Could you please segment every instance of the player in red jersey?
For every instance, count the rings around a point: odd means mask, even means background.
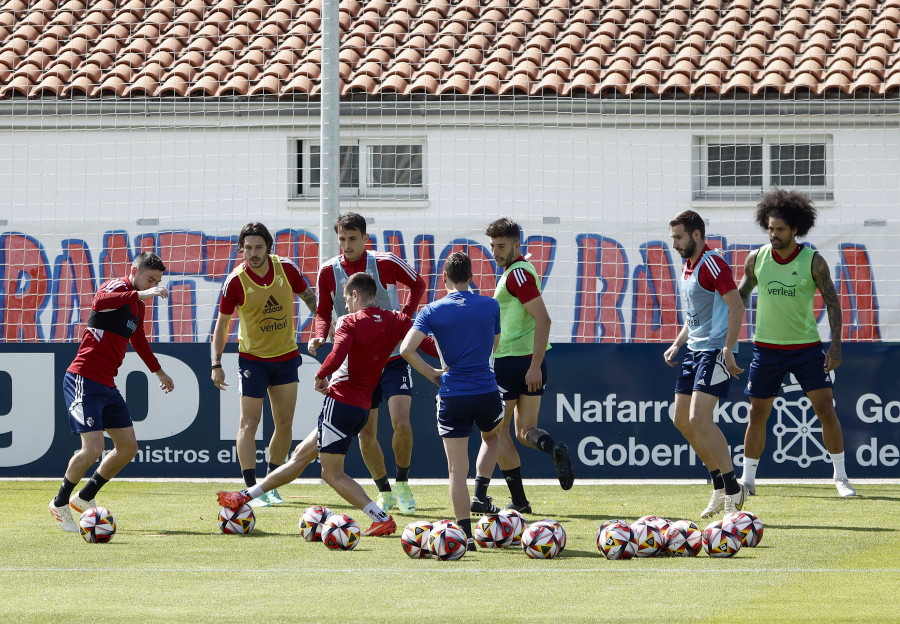
[[[407,263],[392,253],[366,251],[365,246],[368,239],[365,218],[355,213],[344,213],[333,226],[343,253],[321,265],[318,280],[318,300],[313,337],[307,347],[313,356],[326,339],[332,320],[347,312],[340,296],[342,285],[347,278],[358,272],[366,272],[376,278],[375,305],[386,310],[398,310],[412,318],[427,289],[425,282]],[[359,438],[363,458],[379,490],[378,503],[387,510],[397,505],[401,513],[410,514],[415,512],[415,501],[408,484],[413,442],[410,418],[412,378],[409,366],[399,355],[399,350],[394,350],[375,388],[371,403],[371,415]],[[383,398],[387,401],[394,433],[392,443],[397,471],[393,492],[389,482],[383,453],[377,439],[378,407]],[[405,303],[400,305],[397,290],[399,284],[407,286],[411,292]]]
[[[128,407],[116,386],[114,379],[124,359],[129,342],[150,370],[157,375],[161,389],[167,393],[174,389],[174,382],[162,369],[147,340],[143,327],[145,300],[157,297],[169,297],[167,289],[159,285],[166,267],[155,253],[144,252],[135,259],[128,277],[110,280],[101,285],[92,302],[92,310],[76,356],[66,372],[63,387],[72,435],[80,435],[82,446],[71,458],[57,496],[49,503],[49,510],[62,531],[79,532],[69,508],[81,513],[97,504],[94,498],[101,487],[111,479],[134,458],[137,452],[137,443]],[[114,449],[104,457],[89,482],[73,497],[72,492],[87,470],[102,454],[105,446],[104,430],[113,441]]]
[[[392,352],[412,326],[412,319],[400,312],[375,307],[376,279],[364,272],[358,272],[348,278],[343,287],[343,299],[349,312],[338,321],[332,350],[318,371],[315,380],[315,389],[326,396],[319,418],[316,432],[318,451],[322,469],[322,478],[346,500],[368,515],[374,524],[362,534],[372,536],[388,535],[395,532],[396,524],[380,505],[371,500],[360,485],[344,472],[344,461],[352,439],[362,431],[369,417],[372,393]],[[291,481],[299,476],[313,458],[303,452],[304,442],[297,449],[289,461],[266,477],[259,485],[237,492],[218,492],[218,504],[235,509],[268,490]],[[331,375],[330,382],[325,379]]]
[[[294,317],[294,297],[295,293],[313,313],[316,306],[315,297],[295,263],[271,253],[273,239],[265,224],[254,222],[244,225],[239,236],[237,244],[245,260],[226,278],[212,341],[212,381],[221,391],[228,387],[221,361],[232,317],[236,310],[240,317],[238,374],[240,402],[240,427],[236,441],[237,453],[245,484],[249,487],[256,483],[256,446],[255,437],[262,415],[264,397],[268,394],[272,410],[274,428],[268,449],[268,472],[272,472],[285,462],[293,437],[292,428],[301,360],[296,341],[297,329]],[[283,503],[277,492],[273,491],[250,505],[255,507]]]

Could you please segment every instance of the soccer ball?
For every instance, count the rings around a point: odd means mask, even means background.
[[[299,529],[302,536],[306,541],[311,542],[321,541],[322,530],[324,521],[334,513],[331,510],[324,506],[317,505],[307,508],[301,516],[299,522]]]
[[[599,551],[609,560],[630,559],[634,556],[637,550],[637,542],[635,541],[633,532],[630,526],[622,521],[615,521],[611,523],[604,523],[598,532],[597,537],[597,543]]]
[[[499,515],[505,517],[510,523],[512,527],[512,535],[509,543],[502,546],[501,547],[509,545],[520,545],[522,537],[526,524],[524,516],[516,510],[512,509],[500,511]]]
[[[513,526],[507,517],[496,514],[488,514],[481,517],[475,524],[472,531],[475,542],[483,548],[499,548],[507,546],[513,540]]]
[[[556,557],[562,549],[558,540],[553,526],[546,523],[539,522],[535,522],[524,531],[521,543],[525,553],[529,557],[535,559],[552,559]]]
[[[602,523],[598,529],[597,534],[598,538],[600,533],[606,526],[617,523],[625,524],[629,524],[623,520],[619,519],[607,519]]]
[[[425,521],[415,521],[406,526],[401,535],[401,545],[404,551],[410,558],[417,559],[425,558],[430,556],[428,541],[433,527],[432,523]]]
[[[358,545],[360,537],[360,528],[356,521],[344,514],[332,514],[324,521],[321,536],[321,540],[329,549],[336,550],[352,550]]]
[[[631,525],[631,527],[637,546],[636,557],[652,557],[657,556],[664,547],[660,531],[653,525],[638,521]]]
[[[682,520],[671,523],[664,534],[664,540],[666,544],[666,550],[671,556],[680,557],[691,557],[697,555],[702,547],[702,534],[697,525],[690,521]]]
[[[554,533],[560,545],[560,551],[564,550],[566,544],[567,538],[566,532],[560,523],[556,520],[547,518],[539,521],[539,523],[549,525],[554,532]]]
[[[736,526],[725,519],[724,521],[715,521],[709,524],[702,532],[702,545],[704,550],[712,557],[724,558],[733,556],[741,549],[741,540],[739,532]]]
[[[101,507],[92,507],[81,514],[78,522],[79,526],[80,532],[85,541],[91,543],[106,543],[111,540],[116,531],[116,525],[115,520],[111,513],[105,508]]]
[[[742,546],[750,547],[754,547],[758,545],[762,537],[764,528],[762,523],[757,516],[751,512],[745,511],[739,511],[724,518],[734,524],[738,531],[741,539]]]
[[[445,561],[454,561],[459,559],[464,556],[467,550],[467,538],[464,532],[456,523],[447,520],[447,522],[433,527],[428,538],[428,545],[431,555],[440,560]]]
[[[227,507],[222,507],[219,514],[219,525],[222,533],[246,535],[252,532],[255,525],[255,516],[252,508],[245,504],[235,511]]]

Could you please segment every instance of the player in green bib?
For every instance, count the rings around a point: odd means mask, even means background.
[[[567,445],[556,441],[544,430],[537,427],[541,400],[547,379],[547,371],[544,357],[549,345],[551,320],[541,296],[539,276],[533,265],[520,253],[520,226],[510,219],[502,218],[491,223],[486,231],[495,261],[504,271],[493,295],[500,305],[501,331],[499,344],[494,353],[494,373],[506,408],[500,436],[498,464],[510,490],[512,500],[506,508],[531,514],[531,506],[525,495],[521,475],[521,461],[509,431],[510,422],[514,420],[516,437],[521,443],[548,454],[553,458],[561,487],[566,490],[572,487],[575,476]],[[471,508],[472,513],[496,513],[497,509],[486,494],[488,477],[477,477]]]
[[[752,291],[758,286],[756,331],[748,384],[746,390],[751,405],[744,446],[742,483],[754,494],[757,467],[766,442],[766,423],[785,376],[791,372],[808,397],[821,424],[823,441],[832,461],[837,492],[843,497],[856,496],[846,472],[842,429],[834,407],[832,385],[833,372],[841,362],[842,312],[826,261],[811,247],[797,243],[796,237],[805,237],[815,223],[816,211],[809,197],[799,192],[777,189],[764,195],[756,209],[756,222],[768,235],[770,243],[750,253],[745,264],[745,272],[738,289],[746,306]],[[823,353],[813,308],[816,289],[820,292],[826,305],[832,341],[827,351]]]

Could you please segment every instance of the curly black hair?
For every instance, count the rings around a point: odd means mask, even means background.
[[[811,230],[815,223],[817,215],[817,211],[808,195],[800,192],[776,188],[770,192],[764,193],[756,209],[755,219],[757,223],[763,230],[767,230],[770,217],[781,218],[790,228],[797,228],[796,237],[803,237]]]

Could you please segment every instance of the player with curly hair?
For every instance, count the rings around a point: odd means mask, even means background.
[[[763,195],[756,209],[755,222],[767,232],[770,243],[750,253],[745,264],[745,272],[738,289],[745,305],[758,284],[756,332],[754,338],[753,358],[746,390],[751,406],[745,440],[742,482],[754,495],[757,466],[765,446],[766,423],[785,375],[792,372],[809,399],[822,427],[823,440],[833,463],[833,477],[840,497],[857,495],[846,474],[842,428],[834,408],[831,372],[841,363],[842,312],[826,261],[811,247],[797,242],[797,237],[804,237],[815,224],[817,212],[809,197],[801,192],[777,189]],[[824,354],[813,309],[814,296],[817,288],[825,301],[831,333],[831,342]]]

